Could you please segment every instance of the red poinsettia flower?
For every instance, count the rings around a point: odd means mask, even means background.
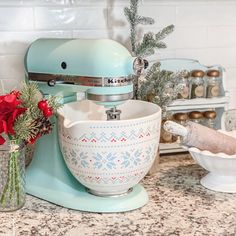
[[[24,108],[20,107],[21,101],[20,102],[19,97],[20,95],[17,92],[13,93],[7,94],[3,96],[0,96],[0,133],[4,132],[6,134],[14,135],[15,133],[13,128],[15,120],[23,113],[26,111],[26,108]],[[0,134],[0,145],[4,143],[6,141],[5,140]]]

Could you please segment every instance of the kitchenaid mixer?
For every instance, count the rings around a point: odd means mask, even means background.
[[[43,95],[59,95],[62,99],[62,104],[73,104],[77,99],[78,93],[85,92],[85,99],[93,101],[101,107],[105,107],[104,112],[107,116],[107,123],[114,122],[120,118],[121,111],[115,108],[133,97],[133,85],[128,76],[134,72],[139,73],[147,66],[147,62],[139,58],[132,57],[126,48],[114,41],[106,39],[94,40],[68,39],[40,39],[31,44],[28,50],[25,58],[26,76],[29,81],[36,81]],[[76,175],[70,169],[69,163],[64,161],[58,140],[57,120],[55,120],[55,126],[52,133],[42,138],[38,141],[32,162],[28,168],[26,174],[26,191],[30,194],[48,201],[65,207],[84,211],[97,212],[117,212],[133,210],[146,204],[148,200],[147,194],[144,188],[138,184],[124,194],[115,194],[110,197],[101,195],[97,196],[89,193],[86,188],[75,179]],[[155,126],[155,133],[151,140],[155,140],[156,145],[152,145],[152,154],[156,153],[158,143],[159,131],[159,123],[154,120],[160,118],[160,108],[153,118],[151,115],[151,111],[146,111]],[[61,127],[59,127],[59,135],[62,140],[64,134],[66,139],[71,138],[63,132]],[[90,104],[83,105],[82,109],[86,109]],[[67,160],[66,155],[63,148],[64,159]],[[150,162],[146,168],[151,165],[152,160],[150,157]],[[151,131],[146,134],[149,139]],[[63,120],[65,127],[67,119]],[[140,119],[141,124],[146,122]],[[60,145],[63,147],[63,140]],[[58,117],[62,117],[61,112]],[[70,139],[65,141],[70,143]]]

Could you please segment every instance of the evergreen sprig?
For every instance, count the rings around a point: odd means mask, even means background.
[[[144,79],[140,82],[140,87],[138,93],[138,98],[142,100],[152,102],[159,105],[163,110],[166,110],[166,108],[172,101],[176,99],[178,94],[182,88],[177,82],[179,77],[178,74],[170,71],[165,70],[161,70],[160,67],[161,66],[160,62],[156,62],[158,63],[154,63],[147,73],[147,74]]]
[[[124,10],[124,14],[126,17],[130,26],[130,36],[131,46],[132,52],[134,56],[148,56],[155,53],[155,49],[164,48],[166,48],[166,44],[160,40],[165,39],[169,34],[173,32],[174,28],[174,25],[170,25],[164,28],[154,35],[152,32],[146,33],[141,40],[141,41],[138,40],[137,31],[137,27],[139,24],[144,25],[151,25],[155,23],[154,19],[150,17],[140,16],[138,13],[139,0],[130,0],[130,7],[125,7]]]
[[[166,27],[161,30],[155,35],[155,39],[159,41],[165,39],[168,35],[174,31],[174,25],[170,25]]]
[[[61,107],[62,107],[62,104],[60,102],[60,97],[54,96],[50,96],[52,95],[48,96],[47,101],[48,101],[48,105],[52,108],[54,113],[56,113],[57,110]]]
[[[166,48],[168,46],[163,41],[169,34],[173,32],[174,28],[174,25],[170,25],[164,28],[157,33],[155,34],[151,32],[144,34],[142,39],[140,40],[139,41],[138,36],[137,29],[139,24],[142,25],[151,25],[155,23],[154,19],[150,17],[141,16],[138,14],[139,0],[130,0],[130,6],[124,8],[124,15],[125,15],[130,26],[130,34],[131,50],[133,55],[135,56],[142,57],[149,56],[153,54],[154,54],[156,49]],[[134,86],[134,99],[138,99],[139,77],[140,76],[134,75],[131,76]]]
[[[26,113],[30,118],[35,119],[41,115],[41,111],[39,110],[37,106],[38,102],[42,96],[40,92],[36,83],[28,83],[30,84],[24,83],[22,87],[21,92],[20,98],[22,102],[22,106],[28,109]]]
[[[52,129],[53,124],[51,123],[49,119],[45,117],[42,111],[38,107],[38,101],[42,100],[42,96],[40,92],[36,83],[31,83],[27,84],[25,83],[22,88],[20,92],[21,107],[26,108],[26,111],[18,117],[14,123],[15,139],[27,142],[30,140],[35,139],[45,134],[49,133]],[[54,96],[49,96],[47,99],[47,103],[49,107],[53,110],[53,113],[55,113],[57,109],[61,107],[58,98]]]
[[[14,129],[16,134],[16,139],[19,140],[29,140],[35,138],[38,133],[39,133],[40,129],[40,125],[34,120],[30,111],[29,110],[23,115],[19,116],[14,125]]]
[[[143,56],[147,56],[151,55],[155,53],[155,48],[166,48],[166,44],[163,42],[159,41],[154,38],[154,34],[150,32],[143,36],[143,41],[141,43],[137,43],[136,49],[135,52],[136,56],[143,57]]]

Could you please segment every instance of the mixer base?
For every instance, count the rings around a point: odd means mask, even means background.
[[[128,194],[133,191],[133,188],[131,188],[126,191],[116,193],[110,194],[109,194],[102,192],[96,191],[91,189],[87,189],[88,192],[93,195],[101,197],[119,197],[124,196]]]
[[[27,193],[34,196],[52,203],[71,209],[89,212],[112,213],[129,211],[137,209],[145,205],[148,201],[148,196],[146,190],[139,184],[134,187],[132,191],[124,195],[115,197],[102,197],[93,195],[87,192],[85,187],[78,183],[77,189],[71,188],[66,186],[56,189],[56,186],[50,186],[53,188],[47,188],[36,186],[27,185]]]

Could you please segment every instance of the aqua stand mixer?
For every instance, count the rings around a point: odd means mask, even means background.
[[[114,41],[106,39],[94,40],[68,39],[39,39],[32,43],[29,48],[25,57],[26,76],[29,81],[36,81],[43,95],[58,95],[62,97],[62,104],[73,104],[77,99],[78,93],[85,92],[85,100],[92,100],[101,107],[105,107],[107,116],[107,122],[116,122],[119,118],[121,111],[115,108],[133,97],[133,83],[127,76],[135,72],[140,73],[147,66],[147,62],[139,58],[133,58],[125,47]],[[52,133],[38,140],[32,162],[26,172],[26,189],[27,193],[50,202],[69,208],[83,211],[96,212],[119,212],[132,210],[144,206],[148,201],[148,196],[144,188],[138,184],[132,187],[132,191],[116,196],[97,196],[89,192],[86,187],[79,182],[74,176],[77,176],[67,168],[68,163],[65,163],[58,140],[58,135],[57,119]],[[156,143],[158,142],[158,131],[155,135]],[[76,130],[72,128],[72,132]],[[150,131],[146,136],[150,135]]]

